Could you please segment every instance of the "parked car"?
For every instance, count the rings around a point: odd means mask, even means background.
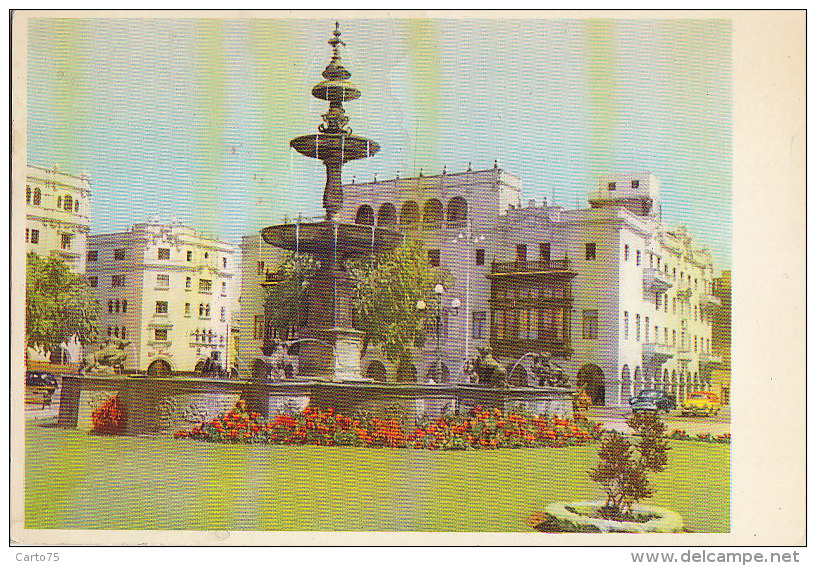
[[[675,398],[662,390],[648,389],[639,392],[637,395],[630,397],[629,401],[630,407],[633,413],[642,412],[655,412],[662,410],[667,413],[677,408],[677,406]]]
[[[46,372],[30,372],[26,372],[26,388],[42,388],[48,391],[49,394],[53,395],[54,391],[59,387],[58,381],[54,375]]]
[[[691,392],[681,406],[681,414],[684,416],[690,416],[702,415],[711,416],[717,414],[721,408],[721,404],[717,395],[711,392],[705,391]]]

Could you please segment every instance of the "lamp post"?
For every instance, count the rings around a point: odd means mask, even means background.
[[[435,328],[436,336],[436,342],[435,361],[433,367],[433,375],[434,381],[438,383],[443,376],[441,354],[441,316],[443,311],[442,302],[442,296],[445,290],[441,283],[437,283],[433,290],[436,297],[436,305],[435,314],[436,324]],[[451,302],[451,306],[446,310],[455,316],[457,315],[461,302],[458,298],[454,298]],[[416,306],[418,311],[424,315],[427,310],[427,305],[424,299],[418,299]]]
[[[468,253],[465,259],[465,336],[464,340],[465,344],[465,349],[464,356],[465,360],[469,360],[469,331],[468,326],[470,315],[470,266],[472,259],[472,255]],[[474,235],[472,219],[468,218],[465,232],[459,233],[457,237],[453,240],[454,243],[463,242],[467,243],[467,250],[470,251],[476,243],[482,242],[485,238],[484,235]]]

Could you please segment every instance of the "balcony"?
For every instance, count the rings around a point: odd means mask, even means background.
[[[689,362],[693,359],[693,355],[690,349],[686,346],[682,346],[677,349],[677,359],[682,362]]]
[[[669,276],[662,272],[653,268],[643,268],[643,280],[644,286],[647,291],[658,293],[663,293],[672,287],[673,283]]]
[[[687,299],[691,296],[692,292],[691,287],[687,284],[682,284],[677,292],[677,297],[680,298]]]
[[[497,262],[491,263],[491,275],[530,274],[537,274],[558,273],[563,274],[574,275],[577,273],[569,270],[569,260],[565,259],[564,260]]]
[[[701,353],[699,356],[699,362],[701,366],[716,365],[722,365],[723,361],[721,357],[713,354],[707,353]]]
[[[676,352],[676,347],[666,344],[654,342],[647,342],[642,344],[642,354],[645,364],[649,362],[658,364],[662,364],[674,356]]]

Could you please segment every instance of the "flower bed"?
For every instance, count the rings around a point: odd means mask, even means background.
[[[731,433],[726,433],[716,436],[709,433],[699,433],[693,436],[690,435],[684,431],[680,430],[673,430],[671,434],[667,435],[667,438],[674,440],[696,441],[725,444],[730,444],[731,440]]]
[[[409,427],[406,419],[398,416],[378,417],[362,414],[350,417],[331,410],[308,407],[299,413],[282,414],[268,420],[256,413],[247,413],[244,401],[240,400],[230,412],[189,431],[177,431],[175,438],[190,438],[215,442],[240,443],[265,443],[295,445],[358,446],[426,449],[437,450],[493,449],[541,446],[563,446],[585,444],[600,437],[602,430],[600,425],[591,423],[585,419],[574,420],[551,418],[543,415],[535,417],[492,409],[474,408],[465,415],[447,415],[434,419],[424,418]]]
[[[123,405],[119,402],[118,395],[114,395],[93,411],[91,416],[92,424],[92,432],[96,434],[114,435],[123,433],[125,429],[126,417]]]

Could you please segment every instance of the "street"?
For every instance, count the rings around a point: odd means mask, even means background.
[[[668,414],[660,412],[661,419],[666,425],[666,432],[670,433],[675,430],[681,430],[693,436],[699,433],[709,433],[715,436],[730,432],[730,405],[724,405],[717,415],[710,417],[682,417],[679,410],[672,411]],[[587,412],[587,416],[590,420],[601,423],[607,429],[630,433],[630,429],[626,426],[625,421],[631,414],[629,407],[606,407],[592,406]]]

